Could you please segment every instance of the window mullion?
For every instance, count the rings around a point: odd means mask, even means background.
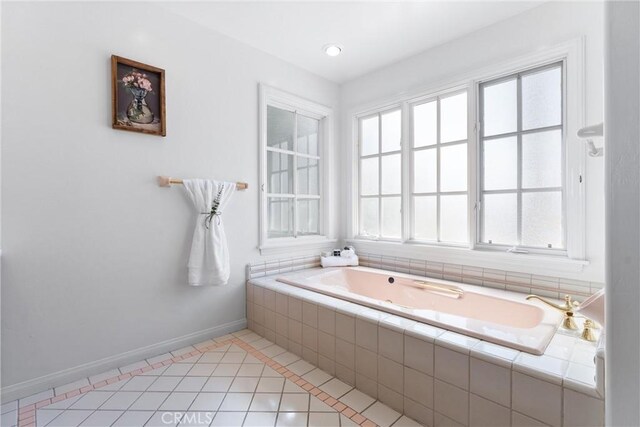
[[[378,112],[378,177],[378,227],[378,238],[382,237],[382,197],[381,199],[382,191],[382,128],[382,114]]]
[[[517,191],[517,243],[520,247],[522,244],[522,172],[523,174],[522,158],[522,97],[521,76],[517,75]]]
[[[296,239],[298,236],[298,218],[297,214],[298,204],[297,171],[297,141],[298,137],[297,118],[298,114],[296,110],[294,113],[294,130],[293,134],[294,138],[293,143],[293,178],[292,176],[293,184],[293,192],[294,196],[293,209],[293,235]]]
[[[440,155],[441,147],[440,149],[441,137],[441,106],[440,108],[441,100],[439,95],[436,100],[436,117],[437,115],[436,126],[437,131],[436,140],[436,202],[437,224],[437,241],[441,243],[441,216],[440,177],[441,162],[440,161]]]

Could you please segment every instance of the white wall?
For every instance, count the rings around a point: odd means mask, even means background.
[[[218,326],[238,327],[245,318],[244,264],[258,259],[258,83],[262,82],[336,108],[338,99],[338,86],[259,51],[194,24],[151,3],[11,3],[3,2],[2,25],[2,334],[2,375],[5,387],[87,363]],[[190,203],[179,186],[169,189],[156,187],[155,176],[161,174],[179,177],[205,177],[249,183],[249,190],[236,193],[223,215],[231,253],[231,277],[228,287],[192,288],[186,285],[186,265],[195,218]],[[111,130],[110,54],[126,57],[166,69],[167,138]],[[63,376],[47,378],[48,383],[60,381]]]
[[[425,88],[489,66],[510,60],[581,37],[585,38],[586,76],[586,123],[593,124],[601,122],[603,116],[602,63],[603,49],[603,4],[598,2],[550,2],[505,21],[492,25],[474,33],[344,84],[341,88],[341,95],[343,159],[342,170],[345,174],[350,166],[348,152],[352,133],[350,112],[363,106],[374,104],[378,101]],[[586,253],[590,263],[580,275],[571,274],[571,278],[600,282],[604,281],[604,163],[602,158],[587,158],[586,171],[586,219],[587,241]],[[348,190],[345,186],[342,201],[342,217],[347,218],[350,213]],[[343,220],[343,235],[347,234],[346,224]]]
[[[638,165],[640,154],[640,7],[638,2],[609,1],[606,8],[605,44],[606,48],[605,71],[605,137],[608,141],[606,161],[607,270],[606,343],[606,425],[634,427],[640,425],[640,339],[637,328],[640,322],[640,178]]]

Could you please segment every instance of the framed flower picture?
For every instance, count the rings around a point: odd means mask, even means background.
[[[121,57],[112,55],[111,59],[112,67],[112,128],[156,135],[166,136],[165,87],[165,71],[159,68]]]

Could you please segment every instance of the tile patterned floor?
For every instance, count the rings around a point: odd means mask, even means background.
[[[243,331],[198,344],[181,355],[167,354],[67,385],[50,392],[44,392],[22,400],[20,404],[12,402],[2,405],[2,426],[13,426],[17,422],[18,427],[133,426],[319,426],[349,427],[354,426],[411,427],[419,424],[272,343],[249,330]]]

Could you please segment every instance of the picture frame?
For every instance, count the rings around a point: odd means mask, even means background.
[[[111,55],[112,102],[112,128],[122,130],[162,136],[166,136],[165,70],[160,68],[122,57]]]

